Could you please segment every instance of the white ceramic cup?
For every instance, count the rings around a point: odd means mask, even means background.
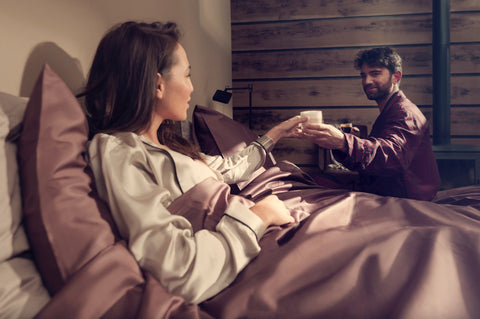
[[[322,123],[323,123],[323,118],[322,111],[304,111],[300,112],[300,114],[301,117],[308,117],[309,119],[307,123],[315,124]]]

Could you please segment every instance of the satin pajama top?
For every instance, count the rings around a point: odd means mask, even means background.
[[[386,196],[391,196],[425,200],[434,199],[441,182],[435,157],[433,152],[428,121],[415,104],[408,100],[402,91],[398,91],[390,100],[381,112],[374,124],[368,138],[364,139],[345,132],[348,151],[344,153],[340,151],[333,151],[335,158],[348,168],[359,172],[361,177],[361,184],[359,190]]]
[[[100,197],[107,202],[122,237],[128,241],[129,248],[142,268],[150,272],[172,293],[180,295],[192,303],[199,303],[215,295],[231,283],[237,275],[260,251],[258,240],[264,234],[265,226],[261,219],[240,202],[233,200],[228,206],[215,231],[201,230],[194,233],[188,220],[181,216],[170,214],[166,207],[193,186],[209,177],[214,177],[229,184],[248,179],[254,171],[262,165],[266,157],[265,147],[256,141],[251,144],[242,151],[229,158],[204,155],[205,162],[194,160],[177,152],[161,148],[147,139],[134,133],[124,132],[110,135],[101,133],[94,136],[88,147],[89,155],[89,163],[92,168]]]

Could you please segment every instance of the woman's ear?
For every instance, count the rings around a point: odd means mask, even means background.
[[[161,74],[159,73],[157,73],[157,83],[156,92],[156,96],[158,99],[162,99],[165,91],[165,81]]]

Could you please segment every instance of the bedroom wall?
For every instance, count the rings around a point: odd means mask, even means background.
[[[265,0],[260,2],[252,0],[231,0],[232,24],[232,74],[234,87],[253,83],[254,129],[260,133],[275,123],[307,109],[323,109],[325,121],[331,123],[351,122],[366,125],[370,128],[378,113],[377,105],[366,99],[362,90],[358,71],[353,68],[353,61],[358,50],[378,46],[388,45],[397,49],[404,60],[404,75],[401,86],[411,100],[419,105],[427,118],[432,119],[432,0],[347,0],[341,1],[291,0],[287,1]],[[451,142],[458,144],[480,145],[480,135],[478,128],[480,115],[480,0],[450,0],[451,108]],[[274,151],[276,158],[289,160],[305,168],[317,169],[321,159],[314,144],[293,140],[281,143]],[[234,118],[247,124],[248,96],[239,90],[233,95]]]
[[[131,19],[149,21],[175,21],[181,26],[184,36],[181,41],[186,49],[192,68],[192,79],[195,89],[192,95],[190,114],[195,104],[212,107],[231,116],[231,106],[212,101],[211,98],[216,89],[231,85],[231,45],[230,22],[230,2],[222,0],[181,0],[173,1],[145,0],[134,1],[126,0],[86,0],[82,1],[72,0],[45,0],[41,1],[19,0],[0,0],[0,37],[2,41],[0,53],[0,91],[22,96],[29,96],[42,65],[46,62],[63,78],[74,92],[78,92],[84,84],[98,42],[109,27],[116,23]]]

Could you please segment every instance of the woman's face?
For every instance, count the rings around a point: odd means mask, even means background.
[[[188,101],[189,102],[193,91],[193,87],[190,76],[190,70],[191,68],[184,48],[178,43],[173,54],[173,64],[170,70],[159,76],[159,87],[157,90],[157,95],[158,101],[156,111],[161,120],[167,120],[184,121],[187,117],[187,111],[189,107]]]

